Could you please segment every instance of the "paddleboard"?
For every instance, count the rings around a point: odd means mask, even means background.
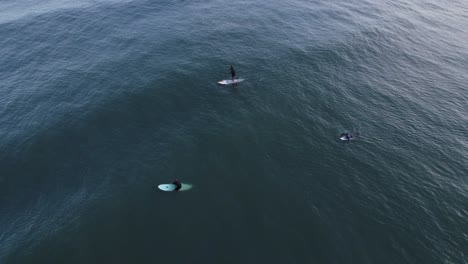
[[[158,189],[162,190],[163,191],[174,191],[176,187],[176,185],[171,183],[172,184],[162,184],[158,185]],[[185,183],[181,183],[182,186],[180,190],[179,188],[179,191],[183,191],[190,190],[193,186],[193,185]]]
[[[227,85],[239,83],[245,80],[246,79],[233,79],[235,80],[230,79],[228,80],[223,80],[218,82],[218,84],[225,85]]]

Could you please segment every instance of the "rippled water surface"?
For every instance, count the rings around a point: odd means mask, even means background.
[[[468,2],[459,0],[333,1],[245,1],[49,0],[0,1],[0,249],[0,263],[438,263],[468,263]],[[195,185],[191,191],[175,193],[157,192],[156,185],[176,179]],[[245,81],[233,87],[219,86],[217,81],[227,78],[230,64]],[[337,136],[345,131],[362,133],[356,141],[342,142]]]

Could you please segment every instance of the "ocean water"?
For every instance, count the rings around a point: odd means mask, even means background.
[[[330,1],[233,1],[63,0],[1,0],[0,11],[0,263],[382,263],[468,263],[468,2],[460,0]],[[195,185],[191,191],[175,193],[159,192],[155,186],[177,179]],[[216,81],[228,78],[230,64],[245,81],[235,86],[219,86]],[[356,141],[342,142],[337,136],[345,131],[362,133]]]

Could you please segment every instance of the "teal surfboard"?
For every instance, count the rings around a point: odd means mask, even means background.
[[[176,185],[172,184],[162,184],[158,185],[158,189],[162,190],[163,191],[174,191],[176,187]],[[181,189],[178,190],[181,191],[185,191],[190,190],[193,186],[192,184],[182,183],[180,184],[182,185]]]

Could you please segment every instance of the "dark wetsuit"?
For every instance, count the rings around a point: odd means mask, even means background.
[[[234,80],[236,74],[234,69],[231,65],[230,70],[230,74],[233,80]]]
[[[176,180],[172,183],[177,186],[176,187],[174,190],[175,191],[176,191],[180,190],[182,186],[180,182],[181,181]]]

